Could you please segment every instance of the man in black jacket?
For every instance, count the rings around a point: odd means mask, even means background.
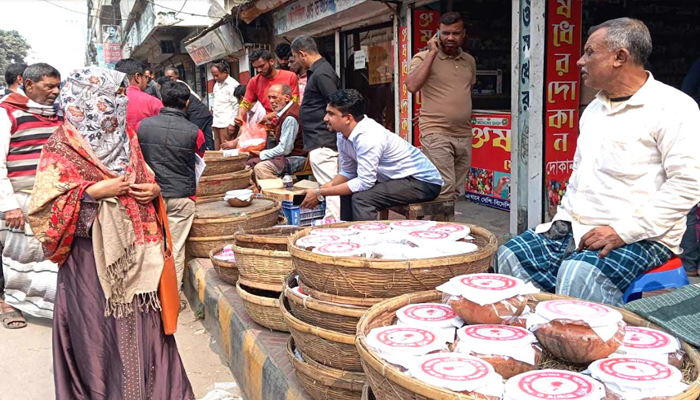
[[[300,119],[305,150],[309,152],[308,157],[315,180],[321,185],[326,185],[336,177],[339,168],[336,133],[329,131],[324,119],[326,114],[327,98],[338,90],[339,80],[334,68],[319,53],[315,40],[308,36],[299,36],[291,44],[292,53],[296,62],[306,69],[308,78],[300,111]],[[340,219],[340,199],[336,195],[326,199],[326,217]]]
[[[185,252],[184,245],[194,219],[195,204],[194,199],[197,184],[195,166],[197,162],[197,155],[203,156],[204,135],[197,125],[187,120],[186,115],[190,97],[190,92],[186,85],[178,82],[167,82],[162,85],[161,94],[164,106],[159,115],[145,119],[138,126],[138,137],[145,160],[154,172],[165,201],[173,244],[173,254],[176,266],[179,288],[181,287],[184,271]]]
[[[206,150],[215,150],[215,145],[212,128],[213,116],[205,104],[194,94],[190,90],[189,104],[187,110],[187,119],[196,125],[203,133],[205,138]],[[172,81],[183,83],[183,82],[175,80],[167,76],[164,76],[157,79],[156,81],[160,89],[164,83]]]

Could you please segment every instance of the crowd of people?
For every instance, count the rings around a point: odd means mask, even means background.
[[[16,329],[27,326],[22,312],[52,319],[56,399],[194,399],[173,335],[166,334],[160,317],[159,284],[168,259],[164,247],[171,244],[177,280],[170,289],[181,290],[184,270],[184,244],[194,218],[198,166],[207,149],[237,149],[239,133],[250,124],[262,124],[269,132],[266,149],[252,153],[248,163],[258,181],[293,173],[308,165],[320,187],[306,191],[302,207],[313,208],[325,200],[328,217],[349,221],[376,220],[379,211],[396,205],[456,199],[469,168],[471,151],[471,92],[476,76],[475,59],[462,50],[465,37],[464,21],[457,12],[442,15],[439,32],[413,60],[406,83],[409,91],[424,93],[420,118],[422,152],[366,115],[367,100],[355,89],[341,89],[335,69],[320,55],[313,38],[302,36],[271,51],[258,48],[249,58],[257,74],[244,86],[231,77],[226,62],[210,67],[215,83],[211,108],[180,78],[177,68],[166,68],[160,79],[139,60],[123,59],[111,70],[92,66],[77,69],[63,79],[50,64],[13,64],[6,69],[7,92],[0,101],[0,237],[3,267],[0,276],[0,320],[5,328]],[[620,17],[592,28],[578,64],[584,84],[600,92],[582,115],[573,172],[555,220],[528,231],[498,248],[494,271],[524,279],[543,290],[616,305],[622,304],[622,294],[637,275],[682,253],[687,214],[700,200],[700,110],[693,98],[656,80],[644,67],[652,48],[649,30],[641,21]]]

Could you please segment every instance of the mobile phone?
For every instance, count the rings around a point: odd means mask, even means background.
[[[440,37],[440,30],[438,29],[436,33],[438,40]]]

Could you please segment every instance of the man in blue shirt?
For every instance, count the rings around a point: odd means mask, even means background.
[[[347,221],[377,220],[378,211],[390,207],[434,200],[438,195],[444,182],[435,166],[416,148],[365,115],[365,100],[356,89],[339,90],[328,97],[328,104],[324,120],[331,132],[336,132],[340,163],[340,173],[330,182],[317,189],[309,189],[301,206],[307,208],[313,208],[327,196],[341,196],[341,219]]]

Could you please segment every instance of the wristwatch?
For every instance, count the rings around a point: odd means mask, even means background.
[[[321,193],[321,188],[319,187],[320,188],[316,188],[315,193],[316,191],[317,198],[319,202],[325,201],[323,200],[325,199],[324,197]]]

